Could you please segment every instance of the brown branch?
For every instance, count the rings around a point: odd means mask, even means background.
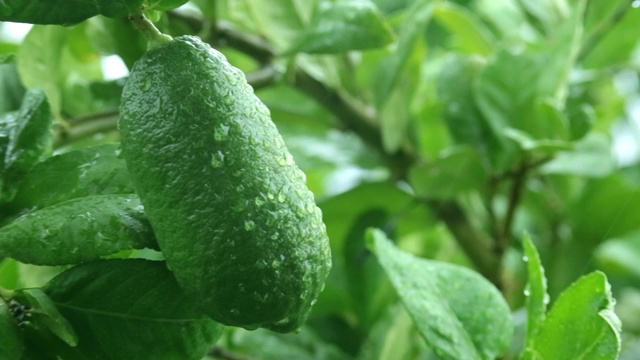
[[[426,202],[430,207],[445,224],[450,232],[455,238],[459,245],[479,272],[499,288],[502,288],[501,271],[501,258],[492,252],[493,246],[493,241],[489,236],[473,225],[465,212],[457,203],[450,201],[437,201],[431,200]]]

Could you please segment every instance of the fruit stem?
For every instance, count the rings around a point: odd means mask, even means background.
[[[148,49],[155,47],[162,44],[167,43],[173,40],[171,36],[161,33],[155,25],[145,16],[143,12],[138,12],[140,13],[130,14],[128,18],[138,31],[140,31],[145,38],[147,39],[148,43]]]

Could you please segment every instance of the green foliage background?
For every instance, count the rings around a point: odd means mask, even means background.
[[[304,359],[538,359],[616,359],[636,359],[640,351],[640,31],[639,1],[561,0],[313,0],[193,0],[174,10],[185,1],[146,1],[147,14],[161,31],[169,35],[196,34],[226,55],[231,63],[240,68],[265,104],[321,207],[331,242],[334,267],[309,320],[299,334],[282,335],[262,330],[225,329],[208,356],[213,358]],[[120,0],[121,8],[95,5],[74,9],[70,1],[58,0],[60,8],[78,17],[65,19],[65,12],[19,12],[19,1],[2,1],[0,19],[63,25],[34,25],[22,41],[11,40],[9,24],[0,22],[0,200],[0,244],[19,215],[31,210],[59,223],[65,219],[50,209],[81,213],[88,198],[129,194],[137,202],[114,143],[120,139],[116,128],[121,91],[127,77],[111,79],[102,59],[115,54],[128,69],[146,51],[146,41],[125,17],[142,2]],[[43,286],[64,268],[28,265],[0,251],[0,286],[6,290]],[[144,242],[150,235],[139,226],[117,225],[138,233],[137,243],[103,251],[100,256],[162,258]],[[65,353],[67,345],[49,334],[39,337],[24,333],[29,346],[44,346],[72,359],[86,349]],[[201,319],[190,326],[202,336],[223,331]],[[577,350],[548,339],[575,339]],[[69,289],[69,301],[99,308],[105,304],[85,304]],[[149,267],[149,279],[166,277],[160,269]],[[49,312],[63,340],[68,330]],[[61,291],[44,288],[58,306]],[[117,269],[118,264],[103,260],[94,266]],[[62,307],[61,314],[71,318],[83,316]],[[6,330],[0,301],[0,335]],[[185,349],[169,343],[165,354]],[[206,339],[188,349],[201,352]],[[485,329],[472,316],[483,313]],[[164,298],[165,305],[189,300]],[[93,325],[91,318],[80,325],[83,331]],[[32,115],[37,110],[54,116]],[[127,268],[148,266],[133,262]]]

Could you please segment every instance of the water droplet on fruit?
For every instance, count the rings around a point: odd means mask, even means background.
[[[252,231],[255,227],[255,223],[253,221],[249,220],[247,220],[246,222],[245,220],[244,226],[245,230],[250,231]]]
[[[214,128],[214,140],[217,141],[224,141],[228,139],[228,137],[230,126],[224,124],[220,124],[215,130]]]
[[[225,71],[223,72],[228,81],[232,86],[236,86],[238,83],[238,78],[236,74],[230,71]]]
[[[151,87],[151,80],[147,78],[148,79],[144,79],[142,84],[141,89],[144,91],[148,91]]]
[[[274,259],[271,264],[271,267],[275,269],[278,269],[280,267],[281,263],[279,260],[275,259]]]
[[[224,97],[223,95],[223,100],[226,105],[230,106],[234,104],[235,102],[235,98],[233,96],[229,95],[225,95]]]
[[[245,189],[246,188],[242,185],[238,185],[236,188],[236,191],[240,193],[244,191]]]
[[[286,164],[286,160],[285,159],[278,156],[276,156],[275,159],[278,164],[278,165],[283,166],[287,165]]]
[[[522,257],[522,259],[524,262],[528,262],[529,260],[528,255],[527,257],[526,255]]]
[[[271,192],[268,192],[267,195],[268,199],[273,200],[275,199],[275,195]]]
[[[313,213],[315,211],[315,207],[312,203],[308,202],[307,204],[306,202],[305,208],[308,213]]]
[[[224,164],[224,158],[225,158],[224,154],[220,151],[216,152],[218,153],[212,154],[211,162],[211,166],[214,168],[219,168],[223,166]]]
[[[284,203],[286,199],[286,195],[284,191],[285,190],[280,190],[280,192],[278,194],[278,200],[280,203]]]
[[[262,114],[270,117],[270,111],[266,105],[264,105],[258,98],[258,102],[256,104],[256,110],[260,113]]]
[[[262,207],[260,206],[264,205],[265,201],[262,199],[258,197],[256,197],[255,199],[255,203],[258,207]]]

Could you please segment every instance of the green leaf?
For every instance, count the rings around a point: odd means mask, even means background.
[[[592,133],[576,144],[574,150],[559,153],[555,159],[541,167],[541,172],[549,174],[562,174],[593,177],[604,177],[612,173],[616,168],[615,160],[612,155],[610,141],[606,135],[598,133]]]
[[[64,75],[62,71],[62,56],[66,46],[68,31],[62,27],[40,26],[34,26],[29,32],[20,46],[17,54],[18,62],[17,61],[18,72],[25,86],[29,88],[40,88],[45,92],[50,103],[54,114],[59,114],[62,104],[61,84],[63,83]]]
[[[419,41],[423,32],[430,20],[435,6],[432,2],[426,1],[415,1],[408,11],[408,15],[399,31],[399,37],[397,46],[390,55],[381,61],[377,73],[377,84],[375,96],[377,107],[382,106],[398,82],[406,64],[412,55],[417,41]]]
[[[115,19],[103,17],[96,17],[89,19],[86,23],[86,34],[95,48],[103,54],[115,54],[121,57],[126,66],[131,69],[135,61],[143,55],[147,47],[147,43],[142,34],[128,21],[124,19]]]
[[[52,300],[41,289],[36,288],[32,289],[18,290],[19,296],[24,296],[26,302],[30,308],[29,312],[32,318],[31,321],[33,326],[37,328],[44,328],[49,330],[58,337],[71,346],[76,346],[78,341],[78,336],[70,324],[59,312]]]
[[[338,53],[356,50],[364,50],[382,47],[390,43],[395,39],[392,31],[375,5],[369,0],[348,0],[344,1],[322,0],[313,16],[309,25],[302,33],[297,41],[286,53],[302,52],[311,53]]]
[[[21,262],[42,265],[64,265],[89,261],[127,249],[155,248],[155,238],[139,200],[136,195],[94,195],[70,200],[29,213],[0,228],[0,256],[11,257]]]
[[[503,132],[504,136],[509,139],[514,141],[520,149],[526,152],[535,153],[544,155],[553,154],[559,151],[565,150],[569,150],[573,148],[572,144],[568,142],[560,140],[546,139],[538,140],[533,138],[523,131],[511,128],[506,128]]]
[[[262,0],[235,0],[227,2],[228,11],[232,20],[238,25],[253,33],[264,36],[267,39],[274,45],[276,49],[281,51],[289,48],[310,21],[312,14],[318,3],[318,0],[283,0],[272,2],[266,2]]]
[[[487,179],[486,172],[483,166],[480,158],[476,151],[469,147],[459,147],[449,149],[435,160],[412,167],[409,174],[410,182],[417,196],[428,198],[436,198],[445,199],[452,198],[463,193],[476,190],[482,190],[486,184]]]
[[[137,360],[170,359],[198,360],[206,355],[221,334],[223,327],[202,315],[196,308],[191,298],[184,294],[164,263],[138,259],[102,260],[77,266],[60,274],[46,286],[45,291],[54,302],[60,312],[72,325],[78,334],[78,346],[72,349],[76,357],[64,359],[70,360],[95,358],[106,359]]]
[[[316,334],[308,327],[303,327],[299,333],[295,334],[281,334],[262,329],[258,329],[253,331],[248,331],[240,328],[234,329],[230,335],[228,350],[233,353],[241,354],[251,359],[270,360],[292,359],[301,360],[346,360],[351,358],[334,345],[326,342]]]
[[[43,92],[35,89],[30,89],[25,95],[20,108],[12,117],[0,119],[0,135],[3,127],[7,130],[6,148],[0,148],[0,154],[4,155],[3,164],[0,164],[0,185],[4,179],[4,186],[0,195],[0,199],[11,199],[15,194],[15,187],[21,179],[43,156],[50,148],[52,141],[52,118],[49,105]],[[7,124],[2,124],[2,120],[11,121]]]
[[[183,5],[189,1],[187,0],[144,0],[145,4],[149,10],[167,11],[173,9],[177,8]]]
[[[505,160],[498,159],[503,154],[515,153],[515,149],[503,149],[503,139],[487,119],[483,116],[475,102],[474,98],[473,85],[479,73],[479,66],[469,58],[458,56],[450,56],[443,64],[437,80],[437,92],[442,103],[444,121],[456,143],[470,145],[475,148],[482,158],[484,163],[495,165]]]
[[[15,62],[14,63],[0,65],[0,114],[19,109],[20,106],[25,93],[25,90],[20,81]]]
[[[622,17],[618,19],[615,15],[604,17],[597,7],[594,11],[596,15],[602,22],[608,24],[600,24],[587,39],[589,47],[585,48],[590,51],[583,53],[585,67],[592,69],[596,69],[621,64],[627,63],[638,45],[640,37],[640,29],[637,25],[640,21],[640,8],[630,6],[628,1],[621,1],[617,8],[623,10]],[[609,30],[603,33],[604,29]]]
[[[547,284],[544,271],[539,254],[534,244],[529,235],[525,235],[522,243],[524,250],[524,259],[527,264],[528,275],[528,279],[526,291],[527,299],[526,303],[527,309],[527,333],[526,348],[535,348],[535,337],[543,325],[546,317],[546,310],[549,299],[547,292]]]
[[[608,282],[604,273],[597,271],[582,277],[565,290],[556,301],[541,329],[535,336],[533,349],[528,349],[528,355],[524,359],[538,359],[542,360],[567,359],[612,360],[616,359],[621,347],[620,326],[619,320],[613,311],[614,302]],[[566,339],[571,339],[569,347]]]
[[[388,275],[414,321],[430,347],[438,357],[445,360],[474,359],[494,359],[505,352],[510,344],[513,328],[509,306],[497,289],[478,273],[460,266],[417,258],[396,248],[381,230],[371,229],[367,235],[370,246]]]
[[[344,193],[319,202],[331,244],[332,254],[332,268],[326,283],[325,290],[321,293],[314,310],[319,313],[333,313],[337,311],[354,312],[358,317],[366,314],[370,321],[378,311],[393,294],[389,294],[388,288],[379,284],[378,275],[371,274],[366,283],[356,284],[359,276],[366,277],[365,269],[375,268],[368,259],[367,251],[356,255],[359,242],[363,242],[363,229],[361,225],[367,225],[371,227],[383,227],[391,224],[399,236],[417,235],[433,220],[431,214],[422,206],[416,206],[414,197],[391,183],[366,183]],[[362,297],[361,290],[371,291],[372,297],[366,299],[367,305],[358,302]],[[361,266],[358,272],[353,271]],[[425,240],[418,235],[418,239]],[[359,310],[352,310],[355,306]]]
[[[132,194],[136,192],[129,177],[124,160],[118,157],[120,153],[119,144],[112,143],[89,147],[85,147],[48,158],[34,167],[31,171],[24,176],[12,204],[17,211],[25,209],[42,208],[73,199],[93,195],[122,194]]]
[[[461,6],[450,3],[442,3],[436,6],[434,13],[434,18],[452,33],[455,35],[456,45],[466,53],[487,56],[493,52],[493,45],[496,41],[489,30],[484,25],[475,15],[465,8]]]
[[[387,308],[387,314],[378,321],[368,332],[368,336],[362,345],[356,359],[361,360],[407,359],[428,359],[431,357],[415,356],[417,352],[425,350],[426,346],[417,330],[413,320],[404,308],[399,304]]]
[[[23,22],[23,23],[42,24],[73,25],[80,22],[90,17],[98,15],[103,15],[111,17],[122,17],[134,12],[139,9],[144,0],[97,0],[93,1],[75,0],[32,0],[28,1],[18,0],[4,0],[0,5],[0,21]]]
[[[545,137],[546,132],[538,133],[532,126],[540,127],[539,121],[544,123],[544,119],[532,119],[526,115],[533,112],[538,95],[538,88],[537,84],[543,66],[537,58],[528,53],[521,53],[517,54],[511,51],[503,50],[490,60],[479,75],[474,85],[474,94],[477,105],[488,122],[494,134],[501,134],[503,128],[512,127],[524,131],[536,138]]]
[[[0,297],[0,358],[4,360],[18,360],[22,359],[23,346],[23,342],[20,331],[11,311],[8,304]]]
[[[594,256],[597,262],[598,268],[606,272],[610,277],[622,277],[640,280],[640,267],[637,266],[640,262],[640,231],[636,231],[621,237],[608,240],[599,245],[594,252]]]

